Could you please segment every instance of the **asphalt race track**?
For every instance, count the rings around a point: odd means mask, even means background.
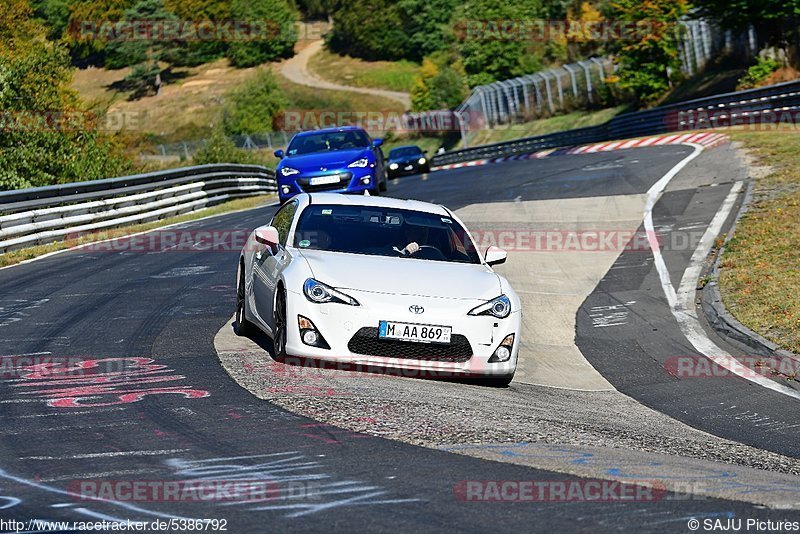
[[[796,398],[737,377],[684,378],[669,372],[674,357],[701,357],[674,317],[651,249],[601,251],[595,254],[512,250],[505,274],[527,294],[523,354],[517,380],[506,390],[470,384],[337,371],[305,373],[271,360],[267,338],[238,339],[229,331],[235,303],[236,247],[212,251],[162,240],[141,250],[74,250],[0,271],[0,419],[0,519],[92,520],[225,519],[230,532],[305,531],[522,530],[686,532],[688,520],[771,519],[800,521],[800,435]],[[565,155],[401,178],[390,183],[390,195],[444,203],[468,223],[486,229],[624,229],[645,233],[642,218],[650,189],[696,149],[689,146],[659,146],[605,153]],[[655,229],[664,244],[683,232],[703,233],[729,198],[739,205],[745,177],[728,145],[698,153],[669,183],[651,211]],[[653,482],[658,497],[617,502],[554,498],[530,502],[487,502],[471,499],[465,489],[470,481],[580,482],[580,477]],[[276,489],[273,498],[256,501],[137,498],[119,501],[75,497],[101,481],[238,481],[267,483]],[[196,237],[207,231],[241,235],[268,221],[274,206],[186,223],[165,232]],[[663,247],[662,261],[676,289],[690,266],[695,247]],[[732,355],[747,355],[746,349],[716,336],[703,324],[709,339]],[[599,221],[612,207],[616,217]],[[33,374],[29,362],[41,363]]]

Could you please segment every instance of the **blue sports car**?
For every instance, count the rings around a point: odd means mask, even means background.
[[[362,193],[367,189],[372,195],[386,190],[387,184],[384,157],[380,147],[382,143],[381,139],[372,140],[363,129],[352,126],[302,132],[296,134],[289,144],[285,153],[281,150],[276,150],[275,155],[281,159],[276,168],[279,198],[281,203],[302,192],[316,192],[321,191],[351,193]]]

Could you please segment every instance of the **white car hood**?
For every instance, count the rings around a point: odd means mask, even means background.
[[[480,264],[468,264],[353,254],[305,249],[299,251],[307,261],[315,279],[338,289],[349,289],[372,292],[443,298],[491,300],[501,294],[500,278],[487,266]]]

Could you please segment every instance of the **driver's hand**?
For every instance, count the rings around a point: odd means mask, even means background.
[[[404,248],[404,252],[408,255],[412,255],[419,251],[420,250],[420,246],[415,242],[411,242]]]

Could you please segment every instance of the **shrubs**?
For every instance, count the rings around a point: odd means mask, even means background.
[[[211,137],[203,148],[196,152],[193,157],[193,161],[196,165],[219,163],[241,163],[245,164],[254,163],[260,163],[256,157],[249,151],[237,148],[233,142],[227,137],[221,128],[215,128]]]
[[[748,89],[756,87],[769,78],[771,74],[781,67],[781,63],[777,60],[771,57],[763,56],[759,56],[755,64],[749,67],[745,75],[738,80],[737,86],[737,90]]]
[[[251,134],[269,132],[274,130],[274,122],[280,115],[286,105],[286,100],[279,88],[270,70],[262,70],[253,78],[240,87],[228,94],[223,117],[223,128],[225,133],[229,135]]]

